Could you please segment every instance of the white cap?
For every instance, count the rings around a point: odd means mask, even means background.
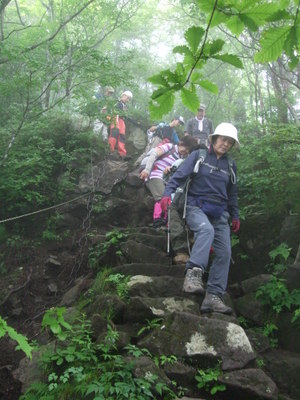
[[[127,90],[123,92],[121,96],[122,97],[124,95],[131,99],[132,99],[133,95],[131,91]]]
[[[235,145],[238,146],[240,145],[238,138],[238,135],[236,127],[233,124],[224,122],[222,123],[220,123],[216,128],[213,134],[210,134],[208,137],[210,142],[211,142],[212,136],[220,135],[232,138],[235,140]]]
[[[185,123],[184,118],[181,116],[176,116],[175,115],[174,120],[178,120],[181,125],[184,125]]]

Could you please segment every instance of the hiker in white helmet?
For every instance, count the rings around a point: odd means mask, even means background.
[[[108,140],[110,147],[112,153],[114,153],[117,144],[119,156],[124,159],[126,157],[127,153],[125,146],[125,139],[126,127],[125,122],[123,118],[121,118],[127,109],[127,103],[131,100],[133,96],[131,91],[127,90],[121,94],[120,99],[116,105],[116,111],[119,113],[113,117],[111,122],[110,129],[110,135]]]
[[[194,167],[198,160],[198,151],[193,151],[181,166],[174,174],[167,185],[161,201],[162,210],[165,210],[171,201],[171,194],[175,192],[178,187],[182,186],[188,177],[193,176],[187,195],[186,223],[194,235],[194,242],[190,256],[186,264],[183,291],[187,293],[201,294],[205,293],[202,277],[208,266],[209,257],[211,246],[214,250],[214,258],[209,271],[205,298],[201,306],[201,312],[218,312],[228,314],[232,313],[232,309],[224,304],[222,297],[226,290],[231,257],[230,226],[228,222],[231,216],[232,231],[237,233],[240,226],[236,177],[236,166],[234,162],[226,153],[234,146],[239,146],[237,130],[232,124],[224,122],[218,125],[213,134],[209,135],[210,145],[205,157],[199,168],[198,172],[194,172]]]

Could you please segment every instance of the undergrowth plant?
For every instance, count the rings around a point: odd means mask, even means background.
[[[113,230],[105,234],[105,241],[94,246],[89,250],[88,261],[89,267],[96,269],[98,265],[100,257],[105,256],[110,249],[113,248],[116,255],[119,256],[123,256],[119,246],[121,242],[125,240],[128,235],[126,232],[121,232],[117,230]]]
[[[282,272],[286,270],[287,266],[287,262],[291,249],[287,247],[287,245],[283,243],[269,253],[272,263],[268,264],[269,269],[273,267],[272,277],[269,281],[258,288],[256,292],[256,296],[260,302],[264,305],[276,316],[285,311],[292,311],[292,317],[291,321],[298,326],[300,319],[300,290],[298,289],[289,290],[286,283],[286,279],[279,277]]]
[[[163,320],[160,318],[155,318],[151,320],[147,319],[146,320],[146,325],[144,326],[139,330],[137,335],[139,336],[143,334],[144,332],[148,332],[154,329],[161,327]]]
[[[57,227],[59,223],[62,218],[62,215],[58,212],[57,212],[46,220],[46,230],[45,228],[42,234],[42,238],[46,241],[49,241],[54,240],[59,241],[71,234],[69,230],[65,230],[63,234],[63,235],[58,234],[57,231]]]
[[[106,337],[102,343],[95,343],[91,337],[91,324],[83,314],[77,318],[72,326],[64,322],[64,310],[60,309],[47,314],[43,325],[50,328],[56,339],[55,346],[48,346],[41,358],[42,365],[47,377],[45,381],[34,383],[19,400],[65,400],[69,399],[76,400],[87,398],[95,400],[123,400],[127,399],[138,400],[144,400],[156,398],[156,393],[162,399],[176,399],[175,393],[153,373],[149,372],[145,373],[143,377],[136,377],[134,373],[134,359],[143,355],[151,356],[147,350],[131,345],[124,348],[121,355],[117,351],[118,332],[108,324]],[[66,335],[61,335],[62,330]],[[56,316],[57,321],[53,322]]]
[[[0,341],[2,337],[3,337],[7,334],[10,338],[18,343],[16,350],[20,350],[24,352],[28,358],[32,359],[32,354],[33,348],[29,343],[27,337],[17,332],[15,329],[8,325],[6,321],[0,316]]]
[[[222,372],[220,366],[216,366],[215,368],[199,369],[198,370],[196,375],[195,378],[197,382],[197,386],[199,389],[203,389],[213,395],[220,391],[225,391],[227,387],[223,384],[218,383],[218,379],[222,374]]]
[[[125,302],[129,302],[128,285],[129,279],[130,281],[130,276],[126,276],[120,273],[112,274],[112,269],[108,267],[104,267],[97,275],[92,286],[82,297],[78,307],[82,310],[88,305],[92,303],[97,295],[106,294],[115,295],[119,297]],[[112,319],[114,312],[113,307],[106,307],[105,309],[100,311],[103,318],[107,319],[108,321]]]
[[[112,273],[112,269],[105,267],[98,273],[94,281],[93,285],[88,292],[88,296],[93,298],[95,294],[103,294],[107,293],[111,294],[115,294],[124,300],[128,300],[128,283],[130,279],[130,276],[126,276],[122,274],[118,273],[114,274]]]

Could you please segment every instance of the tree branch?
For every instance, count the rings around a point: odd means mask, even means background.
[[[89,0],[87,3],[74,14],[67,19],[62,23],[60,25],[54,33],[48,38],[36,44],[31,46],[25,50],[24,49],[23,53],[31,51],[44,44],[48,42],[53,40],[62,29],[71,21],[75,18],[83,11],[92,3],[96,0]]]
[[[17,0],[15,0],[15,3],[17,12],[20,22],[24,27],[25,25],[25,24],[22,19],[20,12],[19,7]]]
[[[189,81],[192,74],[195,69],[197,64],[201,58],[203,54],[205,45],[207,40],[208,34],[212,20],[214,14],[217,7],[218,1],[219,0],[215,0],[214,6],[206,29],[204,38],[200,52],[200,53],[191,69],[183,86],[185,86]]]
[[[6,7],[10,2],[12,0],[0,0],[0,13],[2,13]]]

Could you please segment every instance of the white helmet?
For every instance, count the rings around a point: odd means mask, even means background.
[[[213,134],[211,134],[208,136],[210,143],[212,140],[212,136],[220,135],[232,138],[235,140],[235,145],[239,147],[240,143],[238,139],[238,135],[236,127],[233,124],[224,122],[222,123],[220,123],[216,128]]]
[[[133,95],[131,91],[127,90],[123,92],[121,96],[122,97],[124,95],[131,99],[132,99]]]

